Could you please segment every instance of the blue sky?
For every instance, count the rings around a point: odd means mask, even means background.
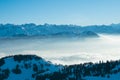
[[[43,23],[56,24],[69,24],[86,25],[90,25],[103,24],[120,23],[120,0],[0,0],[0,23],[6,24],[7,23],[21,24],[28,23],[45,24]]]

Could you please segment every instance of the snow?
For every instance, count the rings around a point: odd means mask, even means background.
[[[34,73],[33,70],[29,69],[22,69],[22,73],[20,74],[13,74],[12,72],[7,80],[36,80],[30,76],[32,76],[32,73]]]
[[[59,72],[59,70],[63,71],[62,70],[64,67],[65,66],[59,65],[55,65],[50,62],[44,60],[44,59],[41,58],[37,59],[34,55],[32,59],[28,59],[30,58],[24,60],[24,59],[19,62],[18,61],[14,61],[14,57],[12,56],[13,57],[8,57],[4,58],[5,62],[5,64],[0,67],[1,70],[8,69],[10,70],[10,74],[7,80],[35,80],[35,77],[32,77],[33,74],[36,74],[40,76],[43,75],[47,74],[51,74],[55,72]],[[98,76],[97,77],[93,76],[88,76],[82,77],[83,79],[88,80],[119,80],[120,78],[120,72],[117,73],[109,74],[109,78],[107,73],[105,76],[106,77],[102,77]],[[15,69],[17,64],[19,65],[19,70],[20,68],[21,72],[20,74],[16,74],[11,71],[14,69]],[[66,79],[73,78],[75,77],[74,70],[75,69],[71,68],[72,74],[69,75],[69,77],[68,75]],[[36,64],[38,68],[38,71],[44,70],[45,71],[41,72],[40,73],[33,70],[33,65]],[[111,70],[116,70],[120,68],[120,64],[116,66],[114,66],[116,67]],[[25,68],[25,64],[27,64],[30,66],[27,68]],[[86,65],[87,64],[83,65],[87,67],[91,67],[93,66],[88,66],[88,64]],[[49,80],[48,78],[45,80]],[[42,64],[42,68],[41,66]],[[75,67],[74,65],[73,67]],[[61,72],[63,73],[65,72]]]
[[[90,77],[92,76],[88,77],[85,77],[85,80],[120,80],[120,73],[115,74],[110,75],[110,77],[109,78],[105,77]]]
[[[5,69],[9,69],[10,70],[10,74],[8,79],[6,80],[35,80],[35,78],[32,78],[32,74],[35,74],[37,72],[33,71],[33,64],[36,64],[38,66],[38,70],[47,70],[47,69],[49,70],[41,73],[39,74],[41,75],[48,74],[49,72],[49,74],[59,70],[59,66],[53,65],[53,64],[49,62],[44,60],[44,59],[37,60],[35,59],[24,61],[22,60],[21,62],[15,61],[14,61],[13,57],[9,57],[4,59],[5,60],[5,64],[4,65],[0,67],[0,69],[4,70]],[[20,74],[16,74],[11,71],[14,69],[15,69],[17,64],[18,64],[21,71],[21,73]],[[24,64],[27,64],[31,66],[31,68],[30,66],[27,70],[24,66]],[[43,67],[39,67],[42,65],[43,65]],[[61,69],[61,66],[60,67]]]
[[[9,57],[11,58],[7,58],[5,59],[5,63],[1,68],[1,69],[5,69],[9,68],[10,70],[14,68],[16,66],[17,62],[14,61],[13,57]]]

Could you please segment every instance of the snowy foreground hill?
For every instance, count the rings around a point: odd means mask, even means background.
[[[120,60],[116,61],[110,61],[95,63],[88,63],[72,65],[57,65],[50,63],[52,62],[46,61],[42,58],[34,55],[16,55],[14,56],[10,56],[1,58],[0,61],[0,80],[120,80]]]

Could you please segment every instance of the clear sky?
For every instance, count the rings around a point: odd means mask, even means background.
[[[21,24],[28,23],[45,24],[43,23],[56,24],[69,24],[86,25],[90,25],[103,24],[120,23],[120,0],[0,0],[0,23],[4,23],[3,24],[8,23]]]

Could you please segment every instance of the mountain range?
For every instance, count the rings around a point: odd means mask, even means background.
[[[27,24],[18,25],[10,24],[0,24],[0,37],[3,37],[1,38],[5,37],[9,38],[10,37],[29,37],[33,36],[48,37],[89,37],[87,36],[92,37],[98,37],[98,36],[99,33],[104,34],[120,34],[120,24],[103,25],[97,25],[85,26],[69,25],[60,25],[50,24],[38,25],[31,23]]]

